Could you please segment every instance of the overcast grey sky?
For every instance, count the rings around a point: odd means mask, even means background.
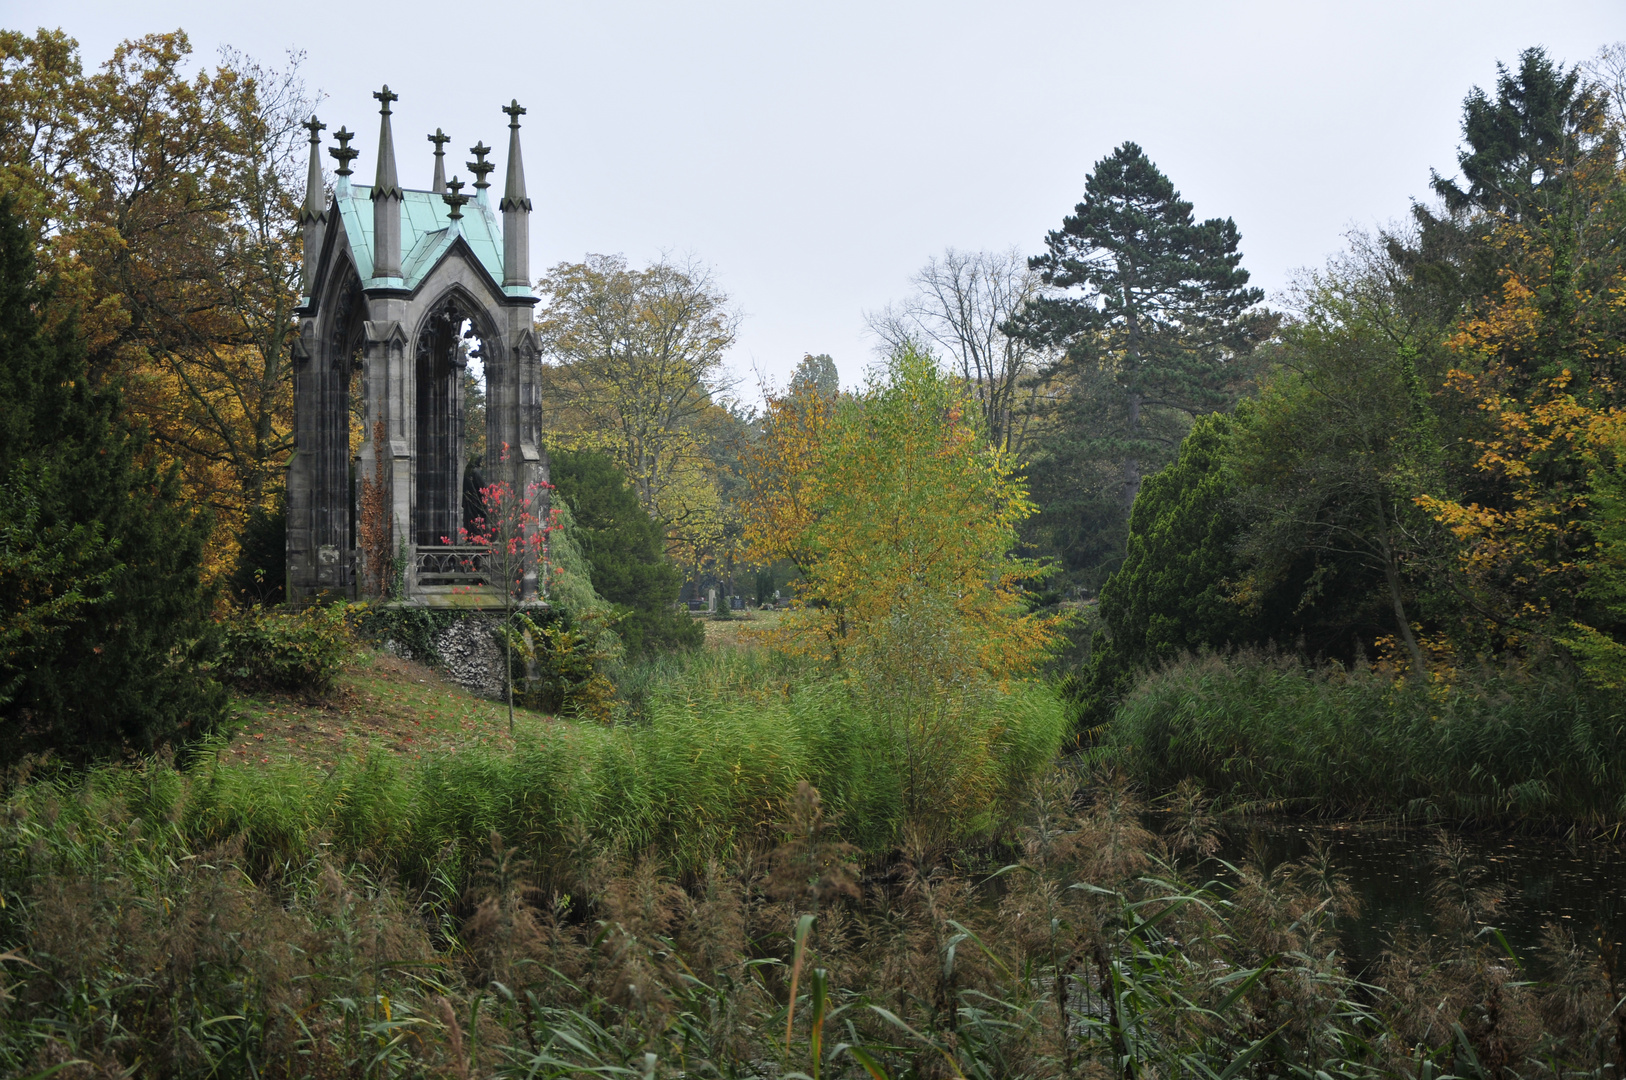
[[[459,152],[477,142],[506,146],[502,104],[515,97],[529,109],[523,136],[533,215],[533,269],[592,253],[622,253],[639,264],[668,251],[707,262],[745,316],[732,362],[753,398],[753,368],[781,382],[804,352],[830,352],[848,384],[873,360],[862,314],[908,292],[908,275],[943,247],[1036,249],[1079,198],[1091,165],[1124,140],[1138,141],[1203,216],[1233,216],[1254,282],[1275,291],[1300,267],[1322,263],[1348,229],[1397,219],[1426,192],[1429,167],[1453,172],[1461,101],[1472,85],[1492,86],[1496,64],[1537,43],[1571,64],[1626,36],[1626,0],[1311,3],[935,2],[517,2],[470,5],[379,0],[340,3],[153,0],[0,0],[0,24],[17,29],[56,24],[78,39],[87,67],[102,63],[119,39],[182,26],[203,60],[227,43],[275,65],[287,49],[304,50],[306,81],[326,94],[321,119],[360,132],[358,174],[371,176],[378,124],[370,92],[386,81],[398,94],[395,133],[403,184],[427,187],[433,160],[424,135],[442,126]]]

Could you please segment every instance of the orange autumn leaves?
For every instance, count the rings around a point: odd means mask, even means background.
[[[977,425],[977,412],[960,387],[938,370],[931,357],[909,348],[898,351],[860,394],[829,397],[805,387],[769,402],[763,437],[746,458],[752,497],[744,533],[752,558],[764,564],[787,558],[801,570],[794,606],[775,635],[782,647],[840,660],[866,650],[902,620],[912,626],[927,625],[955,646],[960,662],[998,678],[1031,670],[1057,638],[1058,618],[1027,611],[1022,586],[1044,573],[1038,564],[1014,555],[1017,524],[1034,511],[1010,454],[990,445]]]
[[[1423,494],[1415,501],[1458,540],[1457,563],[1466,596],[1475,612],[1514,643],[1532,636],[1551,636],[1569,648],[1595,682],[1612,684],[1609,638],[1579,621],[1586,599],[1625,609],[1598,591],[1621,556],[1608,538],[1620,528],[1620,507],[1607,496],[1621,485],[1621,447],[1626,444],[1626,421],[1612,376],[1624,358],[1620,330],[1626,310],[1626,278],[1615,265],[1585,281],[1561,270],[1575,260],[1553,251],[1553,240],[1522,225],[1503,223],[1495,239],[1506,255],[1501,291],[1458,327],[1446,344],[1457,359],[1443,387],[1480,416],[1479,429],[1467,437],[1473,467],[1490,495],[1482,500]]]

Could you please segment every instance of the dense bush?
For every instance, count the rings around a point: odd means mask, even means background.
[[[1101,588],[1098,610],[1100,628],[1092,636],[1089,659],[1075,682],[1084,727],[1101,726],[1144,672],[1193,650],[1272,645],[1312,658],[1333,657],[1351,661],[1356,650],[1373,639],[1369,575],[1349,556],[1326,550],[1300,552],[1271,575],[1254,575],[1238,548],[1252,522],[1237,488],[1232,459],[1239,433],[1254,421],[1255,411],[1245,402],[1234,416],[1215,414],[1199,418],[1181,445],[1178,460],[1147,479],[1132,508],[1123,564]]]
[[[1106,747],[1148,784],[1163,789],[1193,777],[1212,793],[1233,800],[1315,812],[1403,814],[1418,818],[1539,819],[1600,823],[1626,820],[1626,707],[1619,697],[1590,691],[1552,665],[1469,670],[1431,679],[1398,680],[1392,671],[1331,666],[1313,670],[1294,659],[1242,653],[1189,658],[1147,676],[1124,701],[1105,735]]]
[[[608,610],[591,612],[579,617],[563,606],[544,612],[516,612],[507,631],[510,640],[504,642],[500,626],[498,636],[500,644],[511,645],[510,676],[516,689],[516,700],[525,707],[551,714],[602,721],[613,718],[614,687],[606,671],[619,652],[619,642],[606,625]]]
[[[222,679],[248,691],[267,691],[318,696],[330,693],[354,649],[343,605],[290,611],[250,607],[230,613],[222,619],[222,645],[217,670]]]
[[[238,561],[225,583],[228,596],[240,604],[273,607],[284,602],[287,570],[286,560],[287,521],[285,499],[280,495],[271,508],[255,507],[250,511],[241,535]]]
[[[616,464],[605,455],[590,451],[555,450],[550,452],[550,475],[557,497],[573,512],[571,534],[588,565],[593,591],[613,606],[617,616],[615,628],[630,655],[637,656],[656,652],[697,647],[703,639],[703,628],[675,607],[682,584],[682,574],[666,555],[661,528],[644,510]]]

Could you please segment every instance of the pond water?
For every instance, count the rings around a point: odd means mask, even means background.
[[[1579,940],[1597,941],[1602,937],[1626,949],[1626,844],[1616,840],[1566,840],[1547,836],[1484,832],[1459,832],[1455,834],[1486,873],[1483,883],[1503,886],[1506,895],[1496,925],[1520,959],[1540,970],[1539,947],[1546,924],[1567,925]],[[1430,830],[1278,822],[1232,830],[1218,855],[1233,863],[1255,850],[1261,851],[1268,866],[1308,855],[1317,839],[1327,847],[1334,866],[1346,875],[1361,903],[1361,915],[1352,924],[1339,926],[1352,973],[1359,976],[1378,960],[1397,930],[1409,926],[1434,933],[1427,893],[1436,876],[1434,848],[1436,834]]]

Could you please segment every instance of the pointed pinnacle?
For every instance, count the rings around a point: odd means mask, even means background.
[[[348,177],[353,174],[349,163],[359,155],[359,151],[349,147],[349,141],[354,138],[354,133],[350,132],[345,128],[341,127],[335,134],[335,138],[340,142],[339,146],[328,150],[329,155],[338,161],[337,176]]]
[[[369,197],[373,200],[387,198],[404,199],[398,180],[390,119],[391,114],[390,103],[399,98],[385,85],[382,91],[373,94],[381,103],[381,122],[377,168],[374,184]]]
[[[320,161],[320,132],[326,128],[313,114],[310,119],[302,124],[310,133],[310,156],[305,200],[297,217],[298,224],[319,223],[327,219]]]
[[[514,100],[501,110],[510,116],[510,142],[504,195],[499,205],[501,211],[506,212],[532,209],[532,204],[526,193],[519,137],[519,117],[527,111]]]
[[[460,190],[466,185],[455,175],[447,185],[448,192],[442,194],[442,198],[450,208],[448,216],[452,222],[457,222],[462,217],[462,206],[470,200],[470,196],[462,195]]]

